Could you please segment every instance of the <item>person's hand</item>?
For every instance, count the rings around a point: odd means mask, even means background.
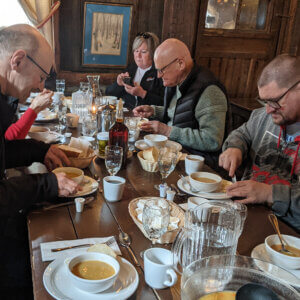
[[[45,156],[44,161],[44,163],[49,171],[50,171],[58,167],[61,167],[65,165],[68,166],[70,165],[70,162],[68,158],[64,152],[59,149],[56,145],[52,145],[49,149]]]
[[[154,110],[151,106],[147,105],[140,105],[142,106],[137,106],[137,107],[133,109],[133,112],[134,116],[138,116],[140,117],[147,118],[153,115],[154,114]]]
[[[52,91],[45,89],[40,93],[40,94],[33,99],[30,106],[28,106],[36,112],[36,114],[48,107],[52,104],[52,97],[54,93]]]
[[[161,122],[157,121],[148,121],[150,122],[145,122],[141,124],[140,129],[141,127],[141,130],[152,133],[161,134],[166,136],[169,137],[171,131],[171,127]]]
[[[126,77],[130,76],[128,72],[124,73],[122,73],[117,76],[117,84],[120,86],[124,86],[123,78]]]
[[[131,85],[124,84],[125,91],[130,94],[134,96],[139,96],[137,97],[145,98],[145,97],[147,93],[147,91],[143,89],[140,85],[135,82],[134,85],[135,86],[129,86]]]
[[[65,173],[56,173],[55,175],[57,179],[58,185],[58,196],[63,197],[67,197],[74,194],[79,190],[82,190],[82,188],[74,181],[68,178],[67,177]]]
[[[241,165],[242,161],[242,153],[240,149],[236,148],[229,148],[223,152],[219,157],[219,166],[224,168],[225,170],[229,171],[229,176],[233,177],[237,168]]]
[[[266,203],[271,204],[273,203],[272,196],[272,186],[267,184],[258,182],[253,180],[248,180],[244,181],[239,181],[227,187],[226,192],[228,196],[246,198],[242,200],[236,200],[236,201],[244,204],[253,203]]]

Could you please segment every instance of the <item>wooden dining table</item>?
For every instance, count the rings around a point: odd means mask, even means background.
[[[129,202],[137,197],[152,196],[159,196],[159,192],[153,186],[162,182],[159,172],[153,173],[144,171],[141,166],[136,154],[134,152],[132,157],[127,160],[126,167],[120,170],[117,175],[127,179],[122,199],[117,202],[107,202],[103,196],[102,183],[102,178],[108,175],[103,158],[95,157],[89,168],[84,170],[87,175],[100,180],[99,189],[92,195],[95,200],[86,205],[82,213],[77,213],[73,204],[47,210],[41,208],[31,211],[28,217],[28,228],[34,297],[38,300],[54,299],[47,292],[43,284],[43,273],[50,262],[42,262],[40,244],[45,242],[81,239],[91,237],[104,237],[113,236],[118,237],[120,230],[122,230],[130,235],[132,242],[131,246],[141,266],[135,266],[139,276],[139,284],[137,290],[129,299],[180,299],[180,278],[173,287],[160,290],[154,290],[145,283],[144,276],[143,261],[140,256],[140,252],[150,247],[151,243],[143,234],[129,215],[128,208]],[[239,254],[249,256],[253,248],[264,241],[267,236],[274,233],[273,229],[268,220],[269,208],[262,205],[248,205],[248,213],[243,232],[240,236],[237,249]],[[168,184],[177,184],[181,174],[185,174],[184,169],[184,161],[179,161],[175,169],[166,180]],[[282,233],[299,237],[298,233],[284,223],[279,221]],[[123,257],[135,265],[127,249],[119,245]],[[189,195],[180,196],[176,195],[174,200],[177,204],[187,202]],[[156,246],[171,249],[170,244]],[[212,171],[209,167],[204,166],[204,171]]]

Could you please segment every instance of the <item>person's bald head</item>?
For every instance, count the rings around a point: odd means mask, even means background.
[[[160,45],[157,48],[154,55],[154,60],[156,68],[158,71],[158,77],[162,77],[165,86],[175,86],[179,84],[184,80],[191,70],[193,66],[193,61],[189,50],[187,46],[181,41],[177,39],[172,38],[166,40]]]

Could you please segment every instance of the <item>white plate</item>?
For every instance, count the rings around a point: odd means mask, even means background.
[[[272,275],[277,278],[281,279],[287,283],[295,287],[300,288],[300,270],[287,270],[287,272],[283,272],[281,267],[275,268],[269,268],[270,265],[265,264],[261,262],[256,261],[257,266],[264,271]],[[263,261],[271,263],[275,265],[275,264],[271,259],[265,247],[264,243],[258,245],[252,250],[251,255],[252,258],[256,258]],[[294,277],[295,275],[298,279],[298,280]]]
[[[89,142],[91,142],[95,141],[95,138],[94,137],[86,136],[80,136],[79,139],[85,140]]]
[[[81,290],[72,284],[68,277],[67,271],[64,262],[64,258],[58,258],[48,265],[48,266],[44,272],[43,279],[44,286],[50,295],[56,299],[91,300],[97,299],[104,300],[120,300],[129,298],[134,293],[138,286],[139,282],[139,277],[135,269],[130,262],[123,258],[118,259],[120,266],[120,273],[114,285],[110,288],[100,293],[93,294]]]
[[[209,193],[205,192],[196,192],[198,193],[191,192],[190,188],[188,184],[183,184],[183,183],[182,179],[179,179],[177,183],[178,187],[183,191],[188,194],[213,200],[217,200],[230,199],[231,197],[226,194],[224,188],[226,186],[233,183],[223,179],[222,181],[222,185],[220,189],[214,192]],[[184,177],[188,180],[188,176]]]
[[[146,143],[147,142],[143,140],[139,140],[135,142],[135,147],[140,150],[145,150],[151,147]],[[175,148],[179,151],[183,150],[182,149],[182,145],[174,141],[168,140],[167,141],[165,147]]]
[[[94,193],[98,188],[98,182],[94,179],[88,176],[84,176],[83,183],[80,184],[83,189],[82,191],[78,191],[75,195],[69,196],[67,197],[76,197],[85,196]]]
[[[58,119],[57,116],[57,114],[53,112],[49,111],[49,109],[44,109],[46,110],[41,111],[38,115],[35,121],[36,122],[51,122]]]

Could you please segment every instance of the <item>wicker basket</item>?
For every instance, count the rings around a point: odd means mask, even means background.
[[[82,169],[88,167],[90,164],[92,160],[95,156],[96,155],[94,151],[95,150],[90,149],[89,151],[89,155],[86,157],[80,157],[76,158],[72,157],[69,157],[71,164],[70,166],[75,167]]]
[[[137,155],[142,167],[145,171],[152,172],[157,172],[158,170],[158,163],[156,162],[152,162],[148,161],[143,158],[143,151],[139,151]]]
[[[174,240],[178,232],[179,228],[184,226],[184,212],[179,206],[174,203],[170,201],[169,200],[169,204],[171,208],[170,216],[179,218],[178,228],[174,230],[165,232],[158,241],[157,239],[157,243],[162,244],[168,243],[172,243]],[[150,239],[149,238],[143,227],[142,223],[138,220],[136,210],[138,201],[144,199],[142,200],[161,199],[158,197],[140,197],[132,200],[130,202],[128,207],[129,213],[135,223],[142,232],[146,238]]]

